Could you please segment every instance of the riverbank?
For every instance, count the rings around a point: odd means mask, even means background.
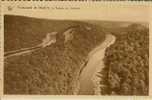
[[[96,70],[92,78],[92,80],[94,84],[94,91],[95,95],[101,95],[101,90],[102,92],[101,87],[105,87],[104,86],[100,84],[101,80],[102,80],[101,77],[98,77],[102,75],[98,73],[101,72],[104,67],[105,67],[103,59],[104,59],[105,53],[106,48],[108,47],[114,43],[115,43],[116,38],[114,37],[116,36],[111,35],[111,41],[107,41],[110,43],[107,43],[106,47],[105,45],[105,49],[104,47],[101,51],[100,50],[101,54],[100,58],[101,56],[100,61],[98,64],[96,68]]]
[[[104,53],[106,48],[115,42],[115,37],[113,35],[109,34],[107,34],[106,37],[105,41],[100,45],[90,52],[88,57],[89,59],[89,60],[86,66],[82,72],[80,76],[80,87],[79,94],[82,95],[93,95],[95,92],[96,89],[96,92],[100,90],[99,89],[100,86],[96,84],[100,81],[96,75],[100,70],[101,72],[102,67],[100,66],[103,65],[102,59],[104,58]]]

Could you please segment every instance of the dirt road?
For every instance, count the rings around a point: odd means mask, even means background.
[[[42,43],[35,46],[34,47],[24,48],[17,50],[6,52],[4,54],[4,59],[10,58],[10,57],[22,55],[28,53],[30,53],[36,50],[47,47],[47,46],[51,45],[51,44],[56,42],[56,36],[57,32],[51,32],[53,33],[48,33],[44,39],[43,38]]]

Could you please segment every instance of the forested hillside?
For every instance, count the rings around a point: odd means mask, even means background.
[[[4,17],[5,21],[5,52],[8,51],[20,49],[20,48],[31,47],[40,43],[47,33],[54,31],[58,32],[57,37],[57,42],[45,48],[26,54],[18,56],[11,57],[5,60],[4,73],[4,93],[7,94],[48,94],[46,95],[55,94],[73,94],[76,87],[76,83],[79,73],[81,69],[81,65],[86,61],[87,56],[89,52],[104,40],[106,32],[101,29],[103,28],[82,22],[72,21],[48,20],[31,18],[18,16],[10,16],[7,15]],[[63,33],[68,29],[72,29],[72,38],[65,40],[65,36]]]
[[[149,85],[149,32],[148,28],[138,24],[132,24],[125,28],[123,34],[119,33],[114,33],[114,34],[116,37],[116,42],[108,48],[107,49],[106,51],[104,60],[105,64],[105,68],[100,72],[102,76],[101,79],[102,79],[101,84],[102,85],[101,90],[101,94],[106,95],[148,95]]]

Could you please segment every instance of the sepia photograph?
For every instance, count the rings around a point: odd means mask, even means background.
[[[134,22],[118,21],[96,20],[72,20],[68,19],[64,20],[50,19],[30,17],[29,16],[9,15],[5,14],[4,17],[4,94],[9,95],[78,95],[130,95],[149,96],[149,23],[145,22]]]
[[[51,2],[25,1],[15,2],[4,2],[2,3],[0,19],[0,67],[0,95],[7,100],[20,97],[25,98],[34,98],[41,99],[45,98],[49,99],[62,98],[66,100],[87,98],[97,100],[137,100],[135,99],[143,100],[152,95],[152,68],[151,70],[152,62],[152,55],[151,51],[152,47],[152,16],[151,12],[152,8],[149,3],[128,3],[96,2],[77,2],[73,3],[69,2]]]

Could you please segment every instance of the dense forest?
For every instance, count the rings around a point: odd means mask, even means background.
[[[4,69],[4,93],[7,94],[41,94],[41,95],[45,94],[49,95],[50,94],[72,94],[75,89],[77,85],[76,84],[77,78],[81,69],[81,65],[86,61],[87,56],[89,52],[104,40],[106,32],[100,27],[90,24],[84,22],[74,21],[70,21],[48,20],[31,18],[18,16],[5,15],[4,20],[5,18],[5,28],[4,32],[5,40],[5,52],[15,50],[22,48],[31,47],[36,45],[40,43],[43,37],[45,37],[46,33],[54,31],[58,32],[57,36],[57,42],[49,46],[30,53],[18,56],[11,57],[5,60]],[[72,29],[72,38],[65,42],[65,37],[63,33],[68,29]],[[90,28],[88,30],[86,26]]]
[[[16,50],[24,48],[32,47],[41,43],[43,38],[49,33],[53,32],[57,32],[56,39],[56,43],[50,45],[50,46],[36,50],[36,51],[21,55],[12,57],[5,59],[4,64],[4,94],[44,94],[48,95],[52,94],[56,95],[59,94],[61,95],[66,94],[74,94],[77,84],[78,78],[84,66],[81,66],[87,61],[88,53],[105,40],[105,34],[109,33],[113,34],[116,38],[116,42],[106,49],[104,61],[105,66],[103,70],[100,72],[101,76],[101,95],[148,95],[149,87],[149,32],[148,28],[138,24],[131,24],[127,23],[128,27],[121,27],[121,25],[125,23],[115,22],[89,21],[80,21],[60,20],[56,20],[40,19],[20,16],[4,15],[4,48],[5,52]],[[71,31],[70,35],[66,37],[65,32],[70,29]]]
[[[113,32],[113,33],[116,37],[116,42],[112,45],[106,49],[106,51],[104,61],[105,65],[104,69],[100,72],[101,74],[101,94],[104,95],[148,95],[149,87],[149,32],[148,28],[138,24],[132,24],[127,27],[123,29],[124,30],[119,33],[117,33]]]

